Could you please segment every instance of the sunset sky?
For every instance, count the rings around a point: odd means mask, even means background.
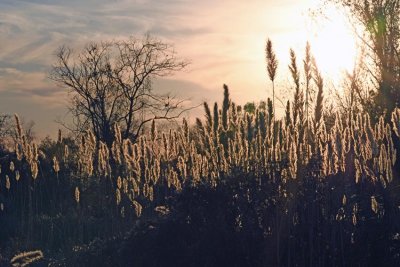
[[[172,77],[155,81],[154,87],[164,91],[171,90],[182,96],[191,98],[192,104],[197,104],[204,100],[213,101],[220,100],[222,96],[222,83],[229,84],[233,100],[241,104],[247,101],[258,101],[272,95],[271,86],[266,75],[264,49],[266,39],[271,37],[280,62],[278,80],[278,84],[288,88],[287,64],[290,46],[300,55],[304,49],[306,40],[312,40],[318,28],[309,16],[309,8],[314,9],[323,1],[311,0],[263,0],[243,1],[223,0],[215,1],[170,0],[172,1],[140,0],[1,0],[0,5],[0,113],[17,113],[27,121],[32,120],[36,123],[35,130],[40,138],[46,133],[53,135],[59,126],[53,121],[57,118],[64,118],[66,113],[66,90],[58,87],[47,78],[51,65],[54,60],[54,51],[60,46],[65,44],[79,50],[89,41],[125,38],[131,35],[138,36],[148,33],[173,44],[180,57],[188,59],[192,62],[186,71],[178,73]],[[329,29],[329,23],[324,32],[332,33],[325,36],[322,29],[319,39],[314,39],[316,55],[320,54],[322,70],[332,73],[351,68],[354,49],[351,43],[347,42],[343,31],[335,34],[335,30],[340,28],[341,22],[333,21],[334,28]],[[349,53],[345,62],[335,62],[330,58],[324,59],[326,44],[336,43],[337,48]],[[288,90],[280,94],[282,99],[288,99]],[[330,60],[334,62],[329,67],[325,62]]]

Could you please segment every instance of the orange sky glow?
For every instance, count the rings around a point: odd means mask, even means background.
[[[195,105],[204,101],[220,101],[222,96],[222,83],[229,84],[232,99],[241,105],[250,100],[257,102],[273,95],[266,73],[264,49],[267,38],[272,40],[279,61],[278,76],[278,95],[283,100],[291,99],[290,79],[288,75],[289,49],[293,48],[298,55],[299,65],[307,40],[311,43],[312,51],[321,70],[328,82],[338,85],[345,70],[352,71],[357,52],[355,39],[344,15],[338,11],[330,7],[324,9],[324,16],[310,17],[310,10],[318,9],[323,1],[313,0],[257,0],[249,2],[225,0],[219,1],[202,1],[174,0],[167,4],[160,1],[149,0],[131,1],[125,0],[109,1],[101,0],[73,1],[59,0],[53,1],[45,0],[23,1],[5,0],[0,3],[0,113],[18,113],[27,120],[34,120],[39,138],[49,134],[54,135],[59,127],[54,121],[57,117],[61,119],[65,117],[66,92],[47,78],[50,67],[54,59],[53,53],[62,43],[77,48],[82,47],[87,41],[123,38],[132,35],[138,36],[148,33],[175,45],[178,55],[192,62],[186,70],[166,79],[160,79],[154,82],[155,89],[170,90],[177,94],[191,99],[189,104]],[[280,94],[279,88],[284,88]],[[195,115],[202,115],[201,111]]]

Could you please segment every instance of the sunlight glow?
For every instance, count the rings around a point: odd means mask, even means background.
[[[304,58],[306,43],[309,42],[311,46],[311,52],[323,77],[327,95],[329,90],[341,88],[345,77],[345,72],[352,72],[354,68],[359,54],[358,39],[354,32],[354,25],[349,20],[347,15],[333,6],[324,6],[322,11],[313,13],[309,11],[318,10],[318,5],[312,0],[301,2],[285,11],[290,20],[281,21],[282,28],[291,30],[283,30],[279,28],[274,32],[261,30],[272,26],[277,18],[263,15],[262,11],[251,13],[261,21],[260,28],[254,36],[250,35],[237,41],[238,45],[234,55],[239,55],[244,59],[250,59],[253,63],[246,68],[256,70],[246,74],[247,79],[243,81],[242,68],[229,77],[228,81],[235,81],[235,88],[247,88],[252,81],[254,89],[262,83],[267,87],[250,94],[246,91],[237,90],[236,94],[240,94],[243,99],[265,98],[271,96],[271,84],[267,76],[265,57],[265,46],[267,38],[271,38],[278,60],[278,72],[276,81],[277,87],[292,87],[292,82],[288,67],[290,61],[289,50],[293,48],[297,57],[297,63],[302,75],[304,74],[302,61]],[[285,111],[285,105],[279,105],[278,110]],[[242,49],[248,47],[252,49]]]
[[[355,64],[357,53],[357,49],[356,38],[345,16],[338,11],[332,8],[327,11],[326,16],[328,18],[320,20],[316,23],[311,31],[311,36],[309,36],[312,52],[321,71],[329,76],[336,81],[342,77],[344,71],[352,72]]]

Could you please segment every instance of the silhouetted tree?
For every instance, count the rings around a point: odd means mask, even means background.
[[[375,117],[381,114],[386,114],[386,119],[389,120],[391,111],[396,107],[400,105],[400,92],[399,88],[400,80],[400,0],[330,0],[348,9],[353,17],[362,25],[366,34],[360,34],[362,41],[369,53],[369,58],[372,64],[366,66],[374,81],[377,86],[375,95],[373,96],[375,104]]]
[[[12,128],[10,121],[11,121],[11,116],[7,114],[0,114],[0,149],[4,146],[5,138],[10,135]]]
[[[50,78],[70,90],[71,101],[70,110],[74,118],[74,130],[80,131],[90,129],[98,139],[111,145],[114,136],[113,127],[116,122],[121,126],[123,138],[136,139],[144,125],[152,120],[177,118],[181,113],[180,107],[183,101],[175,99],[167,95],[160,95],[152,90],[151,82],[152,78],[166,76],[182,69],[189,63],[177,58],[174,50],[170,45],[152,37],[147,36],[142,39],[131,38],[127,40],[120,41],[93,43],[88,44],[77,56],[73,56],[72,50],[64,46],[60,48],[56,54],[57,60],[51,71]]]
[[[244,105],[244,110],[249,113],[251,114],[255,114],[254,113],[256,109],[256,106],[254,102],[249,102]]]

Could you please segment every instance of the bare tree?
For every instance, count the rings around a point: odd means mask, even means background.
[[[17,128],[16,123],[12,115],[7,114],[0,114],[0,150],[3,149],[7,150],[14,148],[16,142],[18,137]],[[34,129],[35,124],[34,121],[26,121],[23,117],[20,121],[20,126],[23,132],[22,133],[25,137],[28,142],[32,142],[36,137],[36,133]]]
[[[0,150],[5,148],[4,147],[6,146],[7,142],[6,140],[10,135],[12,131],[11,118],[11,116],[7,114],[0,114]]]
[[[70,48],[63,46],[56,53],[57,60],[51,71],[50,78],[59,84],[69,89],[71,102],[69,107],[74,119],[73,130],[77,131],[92,130],[97,138],[111,145],[114,136],[113,131],[114,124],[118,123],[122,129],[123,137],[135,140],[145,124],[153,120],[163,119],[168,120],[176,118],[183,112],[182,105],[183,101],[167,95],[160,95],[152,90],[151,82],[154,77],[160,77],[169,75],[186,67],[189,62],[177,58],[172,46],[148,35],[140,39],[131,37],[129,40],[94,43],[90,43],[79,53],[75,56]]]
[[[11,128],[12,128],[11,125],[10,120],[11,122],[11,116],[8,114],[0,114],[0,138],[3,138],[10,134]]]
[[[389,116],[394,107],[400,105],[400,90],[399,86],[400,82],[400,0],[329,0],[349,10],[351,15],[364,27],[364,34],[359,34],[360,39],[369,52],[369,60],[365,61],[373,63],[369,66],[365,66],[367,70],[377,86],[374,98],[377,105],[378,113],[385,113]]]

